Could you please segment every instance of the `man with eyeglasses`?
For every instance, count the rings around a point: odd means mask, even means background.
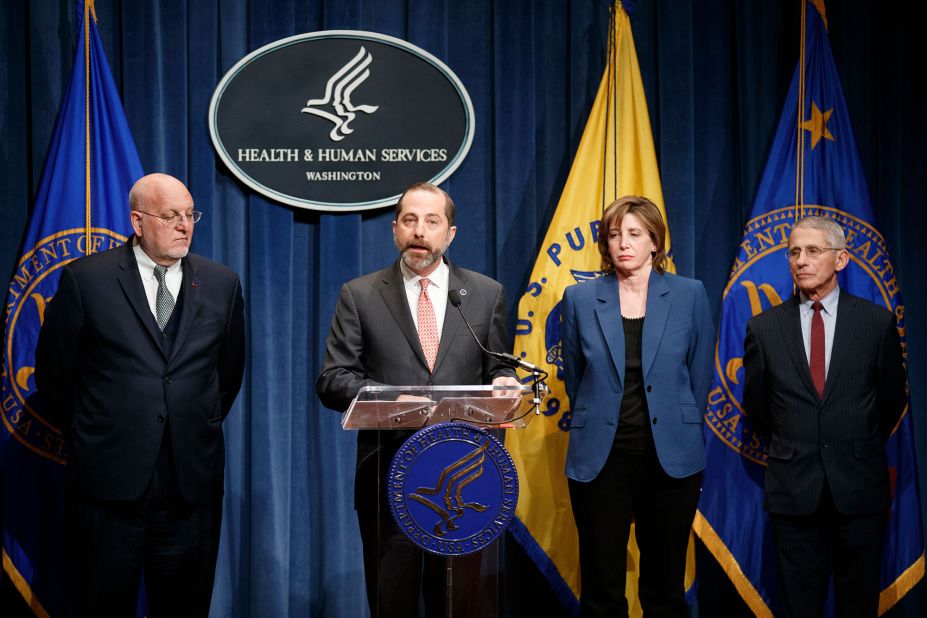
[[[151,616],[207,616],[209,608],[219,541],[224,464],[223,423],[241,386],[244,363],[243,297],[238,276],[228,268],[189,252],[195,224],[201,217],[186,186],[174,177],[153,173],[138,180],[129,194],[130,218],[134,233],[124,246],[73,261],[62,269],[58,290],[48,306],[37,346],[35,378],[41,405],[69,443],[67,514],[74,616],[135,616],[142,570]]]
[[[755,430],[769,438],[765,493],[776,545],[783,616],[823,616],[829,580],[833,576],[837,616],[875,617],[878,612],[884,523],[890,503],[890,480],[884,445],[906,406],[905,376],[899,335],[892,312],[840,289],[837,273],[847,267],[850,258],[842,228],[830,218],[809,215],[793,225],[786,255],[798,294],[748,321],[745,343],[743,407]]]

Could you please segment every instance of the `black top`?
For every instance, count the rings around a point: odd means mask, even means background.
[[[649,416],[644,390],[642,367],[642,333],[644,318],[628,318],[621,316],[625,340],[625,362],[624,393],[621,403],[618,423],[613,448],[625,452],[642,453],[652,448],[652,439],[649,426]]]

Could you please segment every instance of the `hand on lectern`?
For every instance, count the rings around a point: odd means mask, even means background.
[[[505,390],[493,390],[493,397],[508,396],[516,396],[520,395],[521,383],[517,378],[510,376],[499,376],[494,379],[492,383],[493,386],[497,386],[512,387]]]
[[[407,394],[399,394],[395,401],[415,401],[428,402],[432,401],[429,397]]]

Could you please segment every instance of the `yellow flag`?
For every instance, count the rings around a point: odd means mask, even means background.
[[[600,274],[600,258],[597,248],[599,220],[603,211],[615,198],[631,194],[649,198],[666,218],[648,111],[628,14],[619,1],[612,10],[606,68],[562,194],[533,269],[528,290],[520,300],[514,352],[547,369],[550,393],[543,405],[544,416],[533,421],[526,429],[507,431],[505,443],[515,461],[520,481],[520,495],[511,531],[566,605],[575,607],[580,591],[578,541],[564,472],[570,413],[562,379],[561,332],[561,298],[565,287]],[[632,531],[628,557],[627,594],[632,615],[641,615],[637,594],[637,552]],[[666,249],[670,253],[669,229],[667,225]],[[676,272],[671,258],[667,269]]]

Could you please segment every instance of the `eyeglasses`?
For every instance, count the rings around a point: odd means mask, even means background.
[[[180,213],[169,216],[158,215],[139,210],[136,210],[136,212],[160,219],[170,226],[175,226],[188,219],[195,224],[201,219],[203,212],[195,210],[188,214],[182,214]]]
[[[843,251],[843,248],[833,247],[824,247],[810,246],[803,249],[798,247],[789,249],[786,256],[789,261],[797,261],[800,257],[803,250],[808,259],[816,260],[828,251]]]

